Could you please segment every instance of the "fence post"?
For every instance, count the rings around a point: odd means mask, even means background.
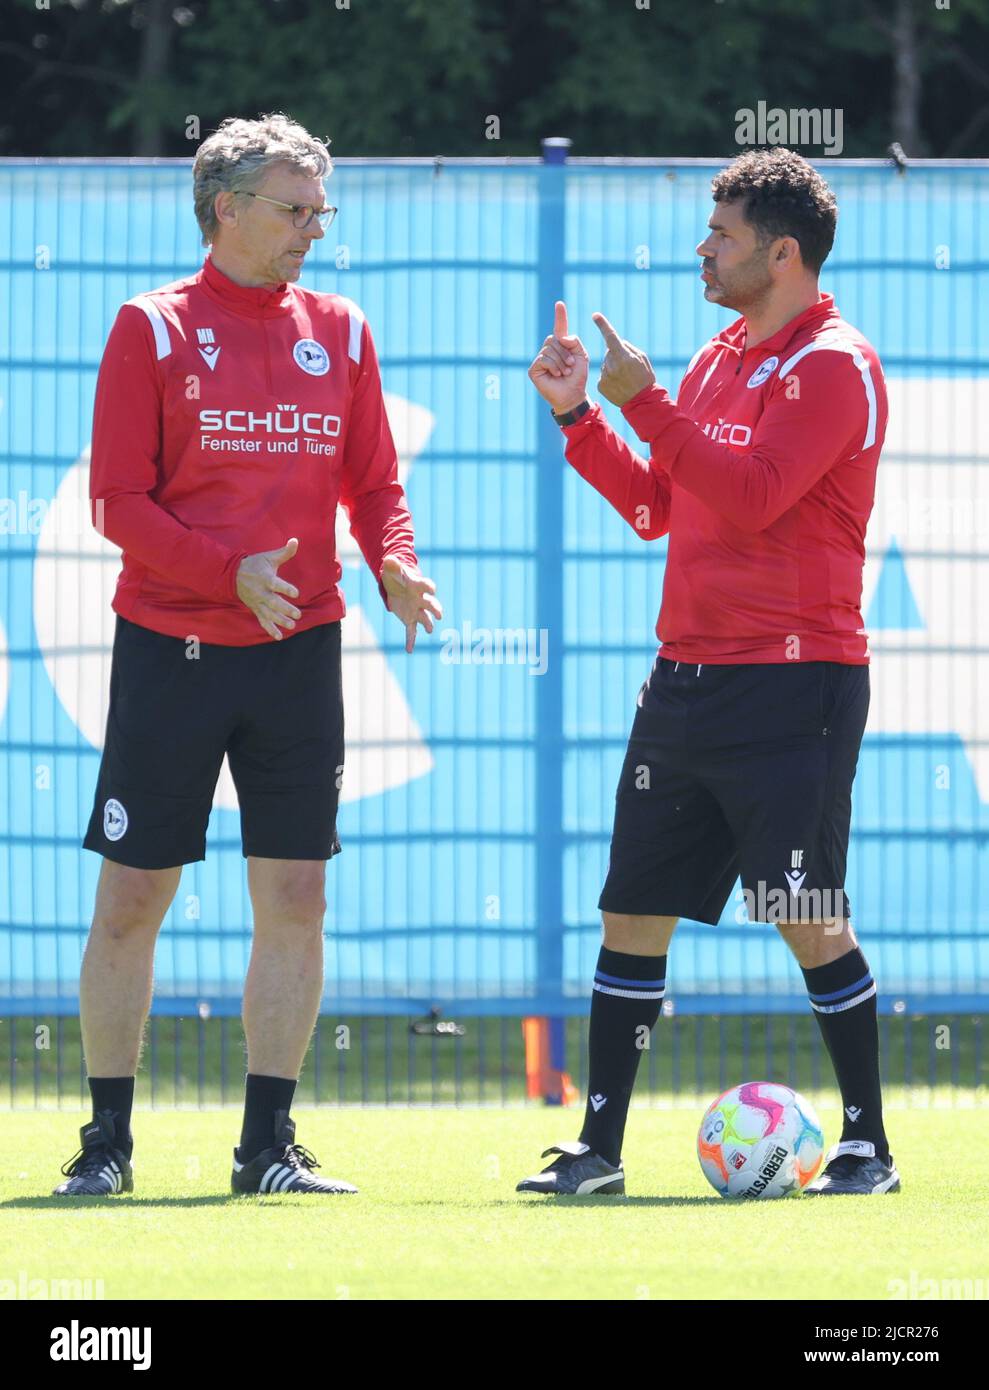
[[[541,998],[561,999],[563,979],[563,632],[563,467],[561,434],[544,402],[538,403],[536,504],[537,508],[536,607],[538,628],[546,630],[547,668],[538,681],[536,700],[536,807],[537,959],[538,993]],[[538,172],[538,226],[536,322],[531,346],[533,354],[553,324],[554,302],[564,297],[565,241],[565,168],[570,139],[550,136],[542,141],[543,163]],[[545,1099],[559,1103],[567,1097],[563,1048],[565,1019],[551,1016],[547,1019],[550,1065]]]

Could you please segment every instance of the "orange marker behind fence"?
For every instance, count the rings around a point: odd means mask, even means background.
[[[580,1098],[567,1072],[554,1063],[552,1029],[554,1024],[561,1032],[558,1042],[562,1043],[563,1020],[553,1020],[543,1017],[528,1017],[521,1020],[525,1050],[526,1080],[527,1097],[531,1099],[541,1098],[548,1104],[570,1106]]]

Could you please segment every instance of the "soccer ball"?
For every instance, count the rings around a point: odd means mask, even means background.
[[[806,1099],[785,1085],[750,1081],[721,1094],[705,1111],[698,1135],[698,1155],[704,1175],[721,1196],[732,1198],[774,1198],[797,1194],[811,1181],[820,1166],[823,1150],[823,1134],[817,1115]]]

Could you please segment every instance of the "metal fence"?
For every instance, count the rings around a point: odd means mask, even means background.
[[[434,1032],[430,1019],[322,1015],[318,1020],[297,1091],[298,1104],[500,1106],[522,1104],[527,1098],[525,1047],[518,1018],[457,1016],[455,1031]],[[639,1069],[635,1103],[701,1106],[744,1076],[785,1082],[816,1102],[831,1105],[835,1099],[833,1076],[816,1021],[806,1009],[799,1013],[674,1014],[661,1017]],[[984,1049],[984,1017],[940,1011],[936,1015],[886,1014],[880,1018],[880,1044],[885,1107],[892,1109],[985,1105],[989,1078]],[[135,1093],[139,1106],[152,1108],[199,1107],[241,1102],[247,1055],[240,1022],[237,1018],[151,1014]],[[77,1017],[42,1018],[12,1017],[0,1024],[0,1109],[75,1108],[90,1103]],[[578,1094],[586,1089],[587,1021],[576,1016],[565,1019],[560,1051]]]
[[[650,353],[659,378],[674,388],[695,348],[730,320],[699,296],[694,249],[706,223],[714,161],[340,161],[332,184],[341,212],[305,283],[356,299],[373,327],[424,569],[436,579],[447,612],[441,629],[409,658],[345,527],[337,527],[350,609],[343,628],[348,750],[340,829],[345,849],[329,869],[325,1018],[372,1018],[380,1033],[432,1008],[491,1022],[480,1030],[495,1051],[502,1018],[583,1015],[599,939],[595,904],[605,868],[614,791],[637,691],[651,664],[666,542],[643,544],[561,460],[561,440],[524,374],[560,296],[589,343],[597,308]],[[875,162],[825,161],[840,207],[839,237],[821,283],[878,348],[888,377],[890,424],[870,531],[863,606],[873,654],[873,702],[856,784],[848,892],[886,1014],[939,1016],[985,1009],[989,809],[989,654],[976,621],[987,578],[989,357],[980,307],[989,301],[989,164],[926,164],[901,174]],[[92,799],[105,716],[117,553],[83,522],[95,371],[112,318],[123,299],[192,271],[202,256],[192,212],[188,161],[0,161],[0,437],[5,525],[0,605],[0,1017],[71,1027],[99,860],[78,848]],[[205,864],[188,867],[157,947],[155,1013],[200,1021],[237,1013],[249,948],[250,919],[233,785],[225,771],[217,790]],[[747,923],[739,894],[718,927],[682,922],[671,952],[670,995],[679,1016],[709,1013],[708,1037],[737,1015],[804,1011],[801,975],[771,928]]]

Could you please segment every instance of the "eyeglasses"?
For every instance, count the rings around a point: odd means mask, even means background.
[[[293,205],[262,195],[251,192],[244,191],[243,195],[267,202],[290,211],[293,216],[293,225],[300,230],[306,228],[311,222],[315,218],[324,230],[331,224],[338,210],[336,207],[328,206],[318,209],[311,205]]]

